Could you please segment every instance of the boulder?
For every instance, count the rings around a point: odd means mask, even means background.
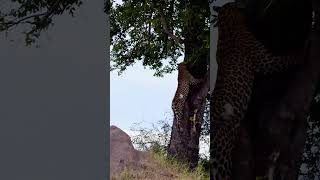
[[[136,150],[133,145],[131,139],[128,134],[127,134],[116,126],[111,126],[110,129],[110,175],[115,174],[120,172],[124,170],[125,167],[131,170],[133,170],[140,167],[143,163],[148,161],[149,157],[148,153]]]

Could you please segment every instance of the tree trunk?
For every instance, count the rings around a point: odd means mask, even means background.
[[[201,131],[201,127],[203,120],[203,115],[205,106],[205,102],[209,87],[208,80],[209,76],[205,76],[205,81],[197,86],[191,87],[189,92],[187,100],[185,103],[183,111],[183,118],[180,122],[175,118],[173,122],[171,137],[170,142],[168,149],[168,153],[169,157],[174,157],[178,160],[190,164],[190,168],[194,168],[197,164],[199,159],[199,139]],[[195,112],[196,108],[198,110]]]
[[[235,180],[246,179],[255,179],[255,176],[273,177],[273,179],[278,179],[293,180],[298,178],[298,174],[305,142],[307,126],[306,125],[307,121],[305,115],[308,111],[315,92],[315,88],[318,81],[320,70],[320,34],[318,30],[313,30],[309,35],[309,47],[307,52],[306,63],[302,66],[284,73],[271,76],[259,79],[255,84],[253,96],[245,119],[241,125],[241,129],[246,133],[241,133],[239,139],[239,143],[234,151],[233,158],[234,163],[233,170],[233,175]],[[316,24],[320,21],[316,19]]]
[[[202,83],[189,87],[189,91],[186,93],[187,98],[184,104],[182,112],[183,116],[179,119],[174,115],[171,137],[168,149],[168,157],[175,157],[178,161],[187,162],[190,166],[190,168],[194,168],[197,164],[199,159],[199,140],[203,118],[205,103],[209,88],[209,77],[207,72],[208,60],[208,49],[204,46],[202,37],[200,35],[204,33],[202,32],[205,27],[205,20],[199,17],[201,9],[200,4],[208,1],[188,1],[187,14],[191,17],[184,30],[184,34],[185,56],[184,61],[187,66],[186,73],[189,73],[193,78],[202,79]],[[182,94],[178,92],[179,88],[177,88],[176,94]],[[178,77],[178,81],[184,81],[182,79]],[[178,82],[179,85],[186,82]]]

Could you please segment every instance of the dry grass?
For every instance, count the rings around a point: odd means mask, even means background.
[[[193,172],[189,172],[187,166],[174,160],[168,160],[163,154],[159,153],[150,153],[150,158],[144,162],[141,162],[141,164],[126,164],[126,168],[122,172],[117,174],[113,174],[110,179],[113,180],[152,180],[205,180],[209,180],[209,175],[203,169],[201,165],[196,168]]]

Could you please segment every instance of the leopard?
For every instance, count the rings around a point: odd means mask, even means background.
[[[178,129],[182,131],[183,130],[182,126],[178,125],[183,121],[184,115],[184,108],[189,92],[190,87],[193,86],[197,85],[203,82],[204,82],[204,78],[198,79],[192,76],[190,72],[188,71],[186,63],[182,62],[178,64],[178,84],[176,92],[172,101],[172,108],[174,116],[174,118],[177,123]],[[190,118],[191,121],[195,121],[194,118]],[[195,111],[196,115],[197,111]],[[195,123],[197,122],[192,122]]]
[[[236,2],[230,2],[214,9],[218,13],[217,17],[218,37],[216,56],[216,60],[218,65],[217,76],[210,100],[210,166],[210,179],[219,180],[230,180],[232,171],[232,162],[231,155],[234,148],[239,129],[240,123],[246,113],[253,89],[253,84],[254,80],[257,75],[266,75],[284,71],[293,65],[298,65],[301,61],[300,51],[294,51],[284,55],[276,55],[266,48],[254,35],[247,27],[246,22],[245,15],[238,6]]]

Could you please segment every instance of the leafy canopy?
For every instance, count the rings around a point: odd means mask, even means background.
[[[210,14],[208,1],[197,1],[193,2],[189,1],[177,0],[125,0],[120,4],[112,3],[110,12],[111,26],[111,70],[118,69],[120,74],[129,66],[138,61],[142,61],[142,64],[156,71],[155,75],[160,76],[166,73],[172,72],[176,67],[178,58],[184,54],[185,42],[187,32],[193,21],[200,21],[205,24],[205,28],[199,27],[201,32],[207,32],[198,34],[199,38],[206,42],[207,49],[209,45],[209,16]],[[193,12],[193,9],[198,9],[198,12]]]

